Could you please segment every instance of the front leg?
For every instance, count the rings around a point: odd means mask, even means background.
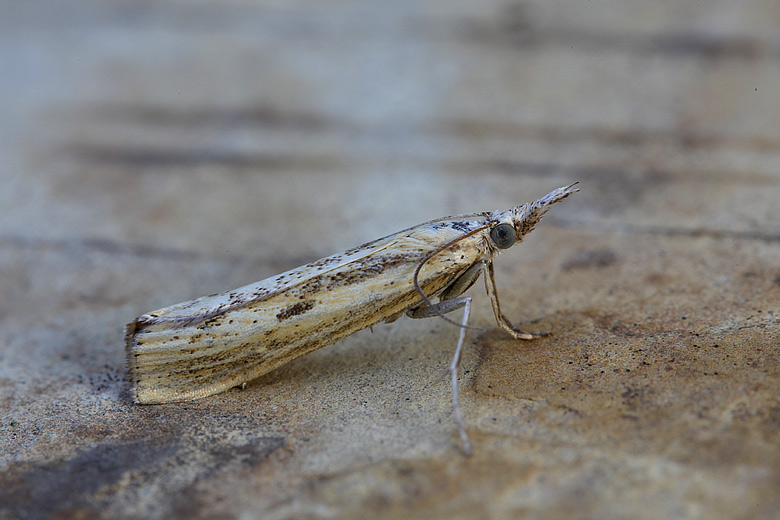
[[[516,339],[530,340],[540,337],[552,335],[549,331],[529,332],[514,327],[508,319],[503,314],[500,308],[494,276],[494,270],[492,261],[488,261],[486,267],[485,284],[487,293],[491,301],[494,314],[499,325]]]

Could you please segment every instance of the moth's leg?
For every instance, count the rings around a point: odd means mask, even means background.
[[[419,306],[413,308],[406,311],[407,316],[413,319],[420,319],[433,317],[452,312],[462,308],[466,305],[464,301],[471,298],[462,297],[464,298],[456,298],[443,301],[436,303],[431,306],[428,306],[423,303]]]
[[[450,312],[463,308],[464,310],[460,328],[458,341],[454,355],[447,370],[450,374],[451,378],[453,413],[461,441],[462,448],[465,454],[471,455],[472,451],[465,427],[459,401],[458,378],[458,370],[471,308],[471,297],[460,297],[439,302],[430,307],[419,307],[406,312],[413,319],[431,317]]]
[[[494,314],[499,325],[516,339],[530,340],[536,338],[550,335],[550,331],[532,332],[528,332],[514,327],[508,319],[503,314],[500,308],[494,276],[494,270],[492,260],[486,263],[486,270],[485,281],[486,291],[491,301]]]
[[[470,455],[472,452],[470,443],[466,431],[459,402],[458,375],[458,369],[461,357],[462,348],[464,343],[467,324],[470,316],[471,304],[471,297],[464,297],[464,309],[463,316],[459,333],[459,337],[455,353],[448,368],[451,375],[452,398],[453,404],[453,412],[460,436],[462,448],[465,454]],[[445,300],[451,302],[452,300]]]
[[[485,269],[485,261],[483,260],[476,263],[470,267],[446,288],[442,292],[440,296],[440,300],[449,300],[458,297],[471,287],[476,281]]]
[[[429,307],[423,301],[417,306],[407,310],[406,315],[412,319],[426,318],[442,315],[462,308],[464,305],[462,298],[456,298],[471,287],[479,277],[485,268],[485,261],[479,261],[470,267],[460,275],[448,286],[442,291],[439,297],[441,301]],[[397,319],[399,315],[392,315],[384,321],[388,323]]]

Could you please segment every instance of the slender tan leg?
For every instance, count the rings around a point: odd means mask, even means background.
[[[536,338],[550,335],[550,331],[528,332],[514,327],[508,319],[503,314],[501,310],[497,292],[494,274],[494,269],[492,261],[488,261],[486,266],[485,281],[486,291],[491,301],[494,314],[499,325],[516,339],[530,340]]]

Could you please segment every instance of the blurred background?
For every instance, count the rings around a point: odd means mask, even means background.
[[[779,7],[772,1],[679,3],[675,2],[429,2],[98,2],[69,0],[5,4],[2,26],[2,203],[8,210],[0,231],[6,237],[96,239],[144,246],[232,252],[254,256],[305,255],[334,250],[440,215],[513,206],[576,179],[588,188],[578,199],[590,218],[608,220],[652,195],[652,202],[633,218],[644,224],[673,227],[683,215],[698,214],[697,223],[739,230],[755,223],[746,207],[746,187],[775,181],[780,103],[776,95]],[[684,187],[694,183],[711,193],[692,205]],[[724,187],[737,196],[733,211],[721,215]]]
[[[489,500],[498,518],[544,515],[637,518],[671,496],[662,517],[737,517],[746,502],[756,506],[746,518],[769,518],[776,512],[777,454],[778,363],[771,353],[778,331],[780,214],[780,4],[774,0],[720,1],[310,1],[33,1],[0,3],[0,428],[1,518],[94,514],[130,517],[236,515],[242,511],[346,518],[391,505],[388,516],[479,513]],[[482,443],[484,460],[475,469],[452,448],[447,388],[436,386],[436,402],[391,412],[387,423],[344,407],[361,391],[368,403],[394,402],[383,385],[418,391],[449,358],[453,332],[444,325],[399,323],[340,347],[347,357],[320,355],[269,381],[282,384],[255,402],[264,385],[239,395],[172,409],[132,407],[123,393],[122,325],[138,314],[205,294],[228,290],[430,219],[454,213],[506,209],[578,181],[582,191],[553,209],[522,251],[500,258],[498,280],[507,314],[518,320],[544,319],[574,351],[556,343],[561,358],[528,361],[536,374],[527,387],[487,390],[492,371],[519,361],[488,363],[485,345],[505,338],[489,334],[472,345],[465,392],[467,424],[509,442],[549,433],[534,422],[555,415],[569,436],[554,471],[533,456],[541,447]],[[643,418],[640,400],[657,411],[682,394],[677,437],[694,439],[668,465],[607,463],[613,448],[663,458],[671,440],[648,450],[627,429],[601,445],[598,409]],[[710,343],[739,349],[739,368],[754,367],[718,384],[686,379],[685,393],[663,378],[662,361],[685,360],[684,378],[737,369],[721,352],[691,356],[652,348],[692,348],[693,334],[715,334]],[[636,352],[641,336],[661,379],[628,386],[620,352]],[[589,406],[556,395],[581,373],[552,374],[573,359],[591,377],[580,389]],[[243,444],[235,442],[235,413],[249,401],[257,415],[278,413],[268,425],[246,418]],[[298,439],[321,439],[320,420],[328,431],[348,428],[356,436],[295,448]],[[713,474],[684,455],[704,442],[694,431],[718,446],[707,454]],[[468,482],[476,470],[479,491],[471,497],[455,484],[439,488],[431,482]],[[304,404],[292,411],[273,400],[281,388]],[[235,502],[212,504],[211,497],[229,497],[238,476],[246,482]],[[475,323],[492,328],[490,309],[482,299]],[[712,391],[707,410],[687,415],[707,387]],[[192,458],[161,471],[181,445]],[[411,474],[431,498],[425,501],[406,488]],[[509,463],[511,480],[497,482],[491,470]],[[399,358],[376,338],[401,349],[423,337]],[[364,490],[358,501],[341,497],[354,484]],[[756,336],[716,336],[755,326]],[[273,430],[279,441],[260,445],[257,436]],[[596,418],[590,426],[577,425],[572,412]],[[750,388],[766,391],[759,400],[742,400]],[[306,379],[319,370],[332,376],[309,384]],[[739,443],[746,453],[715,455]],[[599,373],[622,377],[600,387]],[[348,397],[320,402],[333,389]],[[575,458],[586,469],[569,477]],[[138,461],[148,444],[161,449]],[[226,417],[203,427],[199,418]],[[734,416],[754,421],[736,428]],[[630,495],[623,510],[613,500]],[[507,382],[525,377],[509,371]]]

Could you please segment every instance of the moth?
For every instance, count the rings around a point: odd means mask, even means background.
[[[403,315],[416,319],[439,316],[461,327],[455,352],[449,366],[454,416],[464,452],[472,452],[459,405],[458,369],[471,307],[471,298],[461,295],[484,274],[485,287],[498,325],[516,339],[531,340],[549,333],[524,331],[513,326],[501,311],[494,277],[493,258],[500,252],[522,241],[552,206],[577,191],[574,184],[554,190],[538,200],[503,211],[462,214],[436,219],[229,292],[202,297],[141,315],[126,326],[127,369],[134,401],[140,404],[157,404],[201,398],[240,386],[295,359],[381,322],[391,323]],[[456,323],[443,315],[463,308],[462,320]]]

